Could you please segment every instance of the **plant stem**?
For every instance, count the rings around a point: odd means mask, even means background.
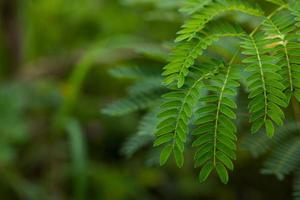
[[[257,26],[250,34],[250,36],[253,36],[258,30],[264,22],[272,17],[278,12],[285,8],[287,8],[287,5],[282,5],[282,6],[278,8],[271,13]]]

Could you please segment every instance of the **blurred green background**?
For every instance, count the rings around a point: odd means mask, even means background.
[[[137,131],[137,126],[145,111],[139,111],[120,117],[110,117],[101,113],[101,109],[111,102],[118,99],[126,94],[126,87],[131,84],[132,80],[118,80],[109,75],[108,70],[121,66],[142,66],[159,70],[164,66],[171,42],[184,18],[177,10],[183,0],[1,0],[0,9],[0,199],[57,200],[72,199],[79,200],[88,199],[111,200],[157,199],[250,200],[284,200],[291,199],[291,177],[280,182],[274,176],[264,176],[259,173],[262,159],[254,159],[245,151],[239,150],[235,169],[228,185],[221,184],[217,178],[210,178],[205,184],[200,184],[197,179],[198,170],[192,167],[192,158],[188,158],[184,169],[177,169],[172,161],[164,167],[158,167],[150,144],[146,145],[131,157],[127,158],[121,151],[124,142]],[[237,15],[241,21],[249,20],[245,15]],[[248,132],[247,127],[243,127],[240,132]],[[249,21],[249,26],[256,21]]]

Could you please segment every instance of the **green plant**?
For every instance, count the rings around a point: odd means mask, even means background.
[[[187,138],[192,137],[192,146],[196,148],[195,157],[195,167],[201,167],[199,178],[201,182],[205,181],[214,169],[223,183],[228,183],[228,170],[233,170],[234,166],[232,160],[236,160],[236,125],[234,121],[236,117],[236,103],[237,89],[240,85],[247,90],[250,101],[248,105],[252,133],[256,133],[263,129],[269,137],[274,136],[275,126],[282,126],[285,118],[284,110],[290,103],[292,98],[300,101],[300,50],[299,37],[300,5],[298,1],[266,0],[274,5],[274,10],[270,11],[245,0],[226,0],[204,1],[190,0],[183,3],[180,10],[187,19],[178,33],[168,64],[163,68],[164,83],[165,89],[159,88],[159,92],[167,90],[161,99],[152,97],[146,92],[150,90],[139,90],[152,99],[150,105],[144,97],[139,97],[120,102],[104,112],[112,114],[121,112],[116,109],[124,105],[121,110],[128,112],[139,109],[158,108],[158,117],[155,134],[154,146],[161,148],[160,165],[164,165],[173,153],[178,168],[184,165],[184,150],[188,142]],[[221,47],[225,53],[220,54],[218,49]],[[240,16],[244,16],[247,20],[238,20]],[[154,99],[160,101],[159,109]]]
[[[258,157],[266,154],[267,156],[262,168],[261,172],[264,174],[271,174],[276,176],[279,180],[283,180],[286,175],[293,174],[293,183],[294,192],[293,194],[295,200],[300,198],[299,191],[300,193],[299,179],[300,167],[299,163],[300,159],[300,139],[299,135],[300,131],[300,126],[299,122],[287,122],[284,127],[280,127],[277,132],[275,136],[271,139],[262,133],[257,134],[248,136],[243,139],[241,145],[243,149],[249,150],[254,157]]]
[[[188,130],[192,117],[196,118],[194,135],[199,135],[192,144],[198,148],[195,154],[195,167],[201,166],[199,178],[202,183],[207,178],[213,169],[216,169],[218,175],[223,183],[227,183],[228,179],[227,169],[232,170],[233,166],[231,159],[235,159],[236,125],[231,121],[236,118],[234,110],[236,106],[234,100],[238,83],[242,76],[236,72],[231,72],[237,65],[246,72],[246,86],[248,90],[250,102],[248,106],[252,125],[251,132],[256,134],[264,125],[267,136],[273,136],[275,129],[274,125],[283,125],[284,114],[282,110],[290,103],[290,99],[294,95],[300,102],[299,66],[300,62],[298,55],[300,46],[297,37],[298,27],[294,26],[297,14],[294,8],[299,8],[299,4],[294,3],[288,4],[282,1],[271,1],[280,7],[267,16],[261,9],[241,1],[214,1],[203,7],[192,15],[184,24],[179,32],[170,62],[164,69],[165,83],[172,91],[165,95],[167,101],[161,104],[161,110],[158,116],[160,120],[156,134],[155,146],[162,145],[161,160],[163,165],[173,152],[177,164],[180,168],[183,164],[184,152]],[[223,68],[208,67],[209,80],[202,74],[196,75],[191,68],[203,69],[203,66],[210,66],[204,62],[197,62],[197,58],[218,39],[225,36],[237,38],[236,43],[241,43],[241,50],[236,47],[236,52],[231,60],[223,59]],[[230,26],[222,22],[222,26],[216,24],[221,18],[216,19],[220,14],[229,11],[237,11],[260,17],[262,21],[251,31],[240,31],[241,27],[235,25]],[[196,102],[200,100],[201,105],[198,111],[194,112]],[[188,79],[192,76],[197,77],[191,85]],[[208,91],[202,95],[201,89]],[[211,59],[215,57],[205,56]],[[240,27],[238,32],[235,28]],[[221,65],[217,63],[213,66]]]

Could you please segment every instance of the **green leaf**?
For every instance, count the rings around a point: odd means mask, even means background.
[[[259,131],[262,126],[263,126],[264,122],[263,120],[257,120],[259,121],[255,121],[252,125],[251,129],[251,133],[253,134]]]
[[[266,130],[267,135],[270,137],[272,137],[274,134],[274,130],[275,132],[273,122],[270,120],[266,120],[265,124]]]
[[[168,145],[172,144],[173,151],[175,156],[176,162],[179,167],[182,167],[183,163],[183,156],[184,148],[187,138],[189,131],[189,124],[191,120],[193,115],[193,111],[200,97],[199,92],[203,85],[203,81],[207,78],[212,76],[218,70],[218,66],[214,66],[210,65],[202,67],[196,71],[192,71],[192,76],[187,79],[188,87],[184,89],[177,89],[167,93],[168,94],[163,95],[163,101],[161,102],[159,114],[157,115],[158,119],[155,135],[156,139],[153,146]]]
[[[177,147],[175,147],[173,152],[174,154],[175,159],[176,163],[176,165],[180,168],[182,167],[184,163],[184,159],[183,154]]]
[[[177,87],[180,88],[184,85],[185,80],[184,76],[179,76],[178,78]]]
[[[205,181],[207,179],[211,172],[213,168],[213,163],[211,162],[207,162],[202,168],[199,174],[199,180],[201,183]]]
[[[217,153],[217,157],[228,169],[233,170],[234,166],[232,162],[225,154],[220,151],[218,152]]]
[[[225,106],[221,106],[221,110],[220,111],[228,117],[232,119],[236,119],[236,115],[232,110]]]
[[[249,70],[250,76],[247,80],[250,93],[249,98],[251,99],[249,104],[250,120],[252,123],[251,132],[254,133],[258,132],[265,123],[266,131],[269,136],[273,135],[275,130],[271,119],[278,125],[282,124],[283,113],[280,107],[286,108],[287,104],[287,100],[286,96],[283,92],[286,88],[283,82],[285,82],[281,74],[285,74],[286,73],[280,72],[282,63],[279,58],[290,60],[286,55],[276,55],[277,51],[273,49],[280,44],[284,45],[288,41],[276,41],[274,40],[280,38],[285,38],[278,28],[279,27],[273,28],[275,23],[279,23],[284,26],[286,19],[283,23],[281,18],[277,19],[274,23],[270,20],[273,17],[270,17],[265,20],[264,25],[265,37],[262,33],[256,34],[251,34],[243,38],[242,46],[244,50],[243,53],[246,57],[243,61]],[[272,48],[267,46],[272,46]]]
[[[87,171],[88,166],[87,157],[87,151],[85,138],[79,123],[78,121],[74,119],[70,119],[67,124],[66,126],[66,130],[69,134],[71,158],[72,158],[72,170],[74,171],[74,175],[73,179],[74,189],[76,197],[83,199],[87,191],[87,180],[88,176]]]
[[[222,183],[227,184],[228,182],[229,177],[228,179],[228,173],[224,165],[220,163],[216,163],[216,170],[219,177]]]
[[[165,146],[161,152],[160,157],[160,164],[161,166],[164,165],[169,158],[173,148],[172,147],[171,145],[167,145],[169,146]]]
[[[208,34],[203,34],[199,33],[200,29],[195,28],[191,34],[191,31],[186,32],[182,30],[178,33],[182,34],[177,37],[175,41],[178,42],[172,51],[170,58],[170,62],[164,67],[164,71],[162,75],[165,76],[164,83],[169,86],[172,86],[172,83],[176,83],[177,87],[180,88],[184,85],[186,81],[186,77],[190,74],[190,69],[194,65],[197,58],[203,54],[205,50],[215,42],[223,37],[238,37],[242,35],[244,31],[241,29],[224,22],[222,23],[211,23],[205,32],[208,32]],[[194,22],[194,27],[195,26],[202,21]],[[206,14],[211,15],[211,11]],[[188,40],[189,41],[181,42],[179,41]],[[225,4],[223,8],[226,8]],[[219,14],[218,12],[213,14]],[[205,23],[207,21],[204,19]]]
[[[154,145],[152,146],[156,147],[162,144],[169,142],[173,139],[173,134],[166,134],[164,135],[163,135],[159,137],[154,141]]]

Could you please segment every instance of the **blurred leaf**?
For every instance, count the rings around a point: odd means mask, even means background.
[[[73,184],[73,199],[79,200],[83,200],[86,199],[87,181],[87,169],[88,171],[87,160],[88,160],[87,155],[83,134],[79,124],[76,120],[73,119],[68,122],[66,129],[68,133],[69,137],[70,145],[70,149],[72,161],[72,171],[74,181]]]

